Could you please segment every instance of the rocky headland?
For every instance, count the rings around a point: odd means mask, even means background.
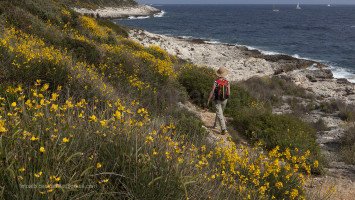
[[[79,8],[73,7],[73,10],[82,14],[91,15],[95,17],[98,17],[108,19],[120,19],[132,17],[152,17],[157,14],[161,13],[161,10],[155,8],[150,6],[138,3],[136,5],[120,7],[106,7],[95,9],[96,10],[85,8]]]

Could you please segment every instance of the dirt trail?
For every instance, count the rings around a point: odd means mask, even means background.
[[[225,135],[221,135],[221,132],[220,127],[214,128],[213,127],[215,119],[215,113],[212,113],[205,110],[197,109],[201,112],[202,120],[203,123],[206,128],[210,133],[210,137],[220,140],[224,140],[225,144],[229,146],[230,146],[230,143],[228,139],[230,136],[231,135],[227,132]]]
[[[328,190],[333,186],[333,189],[337,191],[332,196],[327,199],[332,200],[355,200],[355,173],[354,169],[329,168],[328,170],[328,174],[323,176],[313,177],[307,183],[306,187],[308,192],[312,193],[310,199],[319,199],[320,197],[324,197]],[[228,132],[224,135],[219,134],[221,131],[219,127],[217,129],[213,128],[215,117],[215,113],[212,113],[206,110],[201,109],[191,104],[188,106],[193,106],[193,110],[199,114],[203,123],[204,127],[209,131],[211,140],[219,141],[222,140],[224,141],[223,145],[229,146],[231,145],[229,139],[230,135]],[[238,146],[242,145],[245,147],[250,147],[245,140],[241,142]],[[351,173],[344,173],[344,169],[347,172],[353,172]]]

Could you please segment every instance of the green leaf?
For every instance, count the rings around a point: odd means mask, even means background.
[[[16,178],[15,172],[10,168],[10,166],[5,170],[9,171],[13,178]]]
[[[154,179],[149,183],[148,182],[148,186],[149,186],[155,182],[156,181],[162,178],[162,176],[160,176]]]
[[[80,174],[80,176],[82,176],[86,174],[89,170],[93,168],[93,166],[91,166],[89,167]]]
[[[71,159],[72,158],[77,155],[81,155],[81,152],[78,152],[74,154],[69,157],[65,162],[68,163]]]

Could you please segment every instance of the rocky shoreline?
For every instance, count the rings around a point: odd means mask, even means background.
[[[321,99],[316,102],[320,104],[325,101],[329,102],[338,100],[342,101],[346,104],[352,104],[355,100],[355,84],[345,79],[335,79],[331,70],[326,66],[314,61],[296,58],[286,55],[266,55],[257,50],[250,50],[246,47],[226,44],[214,44],[204,40],[161,35],[148,32],[144,30],[136,29],[131,29],[129,33],[130,38],[147,47],[151,45],[157,45],[169,53],[183,59],[188,60],[195,64],[216,69],[222,66],[226,67],[229,71],[228,79],[232,81],[242,81],[256,76],[260,77],[267,76],[272,77],[274,76],[295,83]],[[320,145],[323,153],[329,161],[328,175],[316,178],[308,185],[311,190],[324,192],[334,183],[337,192],[333,199],[349,199],[355,195],[355,166],[346,164],[340,161],[337,154],[339,147],[340,138],[344,135],[345,129],[348,125],[340,119],[336,112],[327,114],[316,110],[306,114],[304,120],[313,123],[319,120],[323,120],[330,130],[317,133],[317,141]],[[277,113],[281,114],[291,112],[286,108],[277,108]]]
[[[309,60],[295,58],[288,55],[266,55],[257,50],[250,50],[246,47],[226,44],[215,44],[209,43],[201,39],[189,39],[178,37],[168,36],[151,33],[144,30],[130,29],[130,37],[145,46],[154,45],[159,46],[171,54],[183,59],[188,60],[200,66],[207,66],[216,69],[222,66],[226,67],[230,72],[228,78],[232,81],[239,81],[248,79],[254,76],[276,76],[291,81],[304,88],[313,92],[326,100],[333,100],[338,99],[350,103],[355,100],[355,84],[350,82],[345,79],[335,79],[330,69],[326,66],[318,62]]]
[[[137,4],[137,5],[126,7],[108,7],[100,8],[95,10],[84,8],[77,8],[73,7],[72,9],[79,13],[89,15],[91,15],[95,17],[107,19],[126,19],[132,17],[153,17],[157,14],[161,13],[162,11],[153,7],[146,5],[138,3]]]

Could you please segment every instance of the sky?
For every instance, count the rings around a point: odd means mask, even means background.
[[[145,4],[297,4],[297,2],[300,2],[300,4],[329,4],[327,3],[336,4],[355,4],[355,0],[135,0],[138,2]]]

